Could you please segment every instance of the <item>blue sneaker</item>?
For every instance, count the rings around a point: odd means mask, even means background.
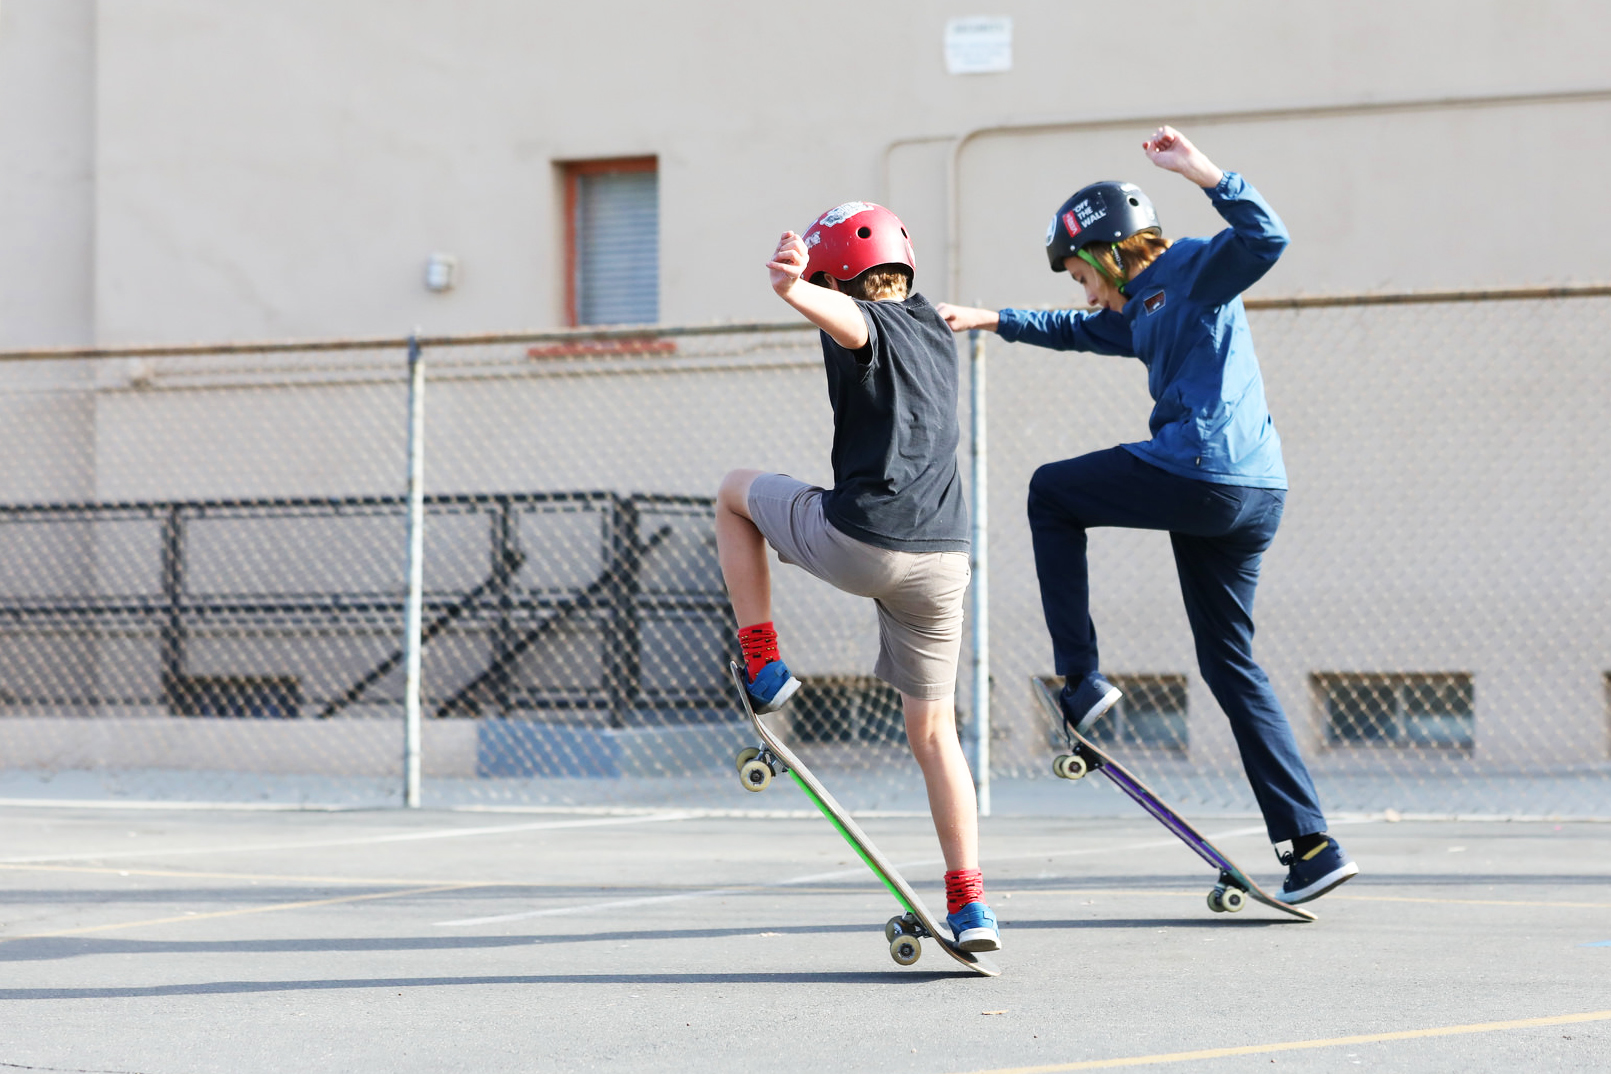
[[[946,921],[955,938],[956,945],[966,951],[975,952],[996,951],[1002,948],[995,915],[989,906],[980,900],[965,904],[957,913],[947,915]]]
[[[1077,682],[1067,679],[1059,696],[1059,700],[1065,720],[1074,731],[1081,733],[1099,717],[1109,710],[1122,696],[1121,692],[1104,678],[1101,673],[1093,671]]]
[[[752,707],[756,714],[770,713],[782,707],[801,686],[801,682],[792,675],[782,660],[775,660],[764,666],[747,684]]]
[[[1301,859],[1292,851],[1280,856],[1281,863],[1290,869],[1281,890],[1276,897],[1281,902],[1294,905],[1316,899],[1358,874],[1358,867],[1328,832],[1320,845],[1310,850]]]

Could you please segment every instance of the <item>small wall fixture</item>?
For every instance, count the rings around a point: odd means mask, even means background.
[[[454,255],[442,253],[432,253],[428,259],[425,270],[425,285],[430,292],[441,293],[452,290],[458,282],[459,264],[458,259]]]

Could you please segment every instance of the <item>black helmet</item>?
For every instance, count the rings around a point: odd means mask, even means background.
[[[1084,186],[1062,204],[1050,222],[1046,235],[1046,252],[1053,272],[1065,271],[1064,261],[1088,244],[1096,242],[1115,243],[1143,231],[1160,229],[1156,211],[1147,196],[1135,184],[1106,181]]]

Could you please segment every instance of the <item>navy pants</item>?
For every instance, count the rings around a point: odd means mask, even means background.
[[[1326,830],[1311,776],[1299,753],[1286,715],[1252,654],[1254,598],[1262,556],[1273,540],[1283,512],[1285,491],[1216,484],[1175,476],[1118,447],[1039,467],[1029,484],[1028,511],[1045,618],[1052,638],[1056,672],[1077,679],[1100,668],[1096,632],[1090,615],[1086,530],[1108,526],[1169,531],[1201,675],[1231,722],[1245,771],[1261,808],[1272,843]]]

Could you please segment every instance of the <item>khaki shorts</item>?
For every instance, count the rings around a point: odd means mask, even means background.
[[[911,697],[930,700],[951,697],[955,689],[963,616],[963,600],[971,575],[970,558],[966,552],[907,552],[882,549],[845,535],[826,520],[822,506],[823,489],[780,474],[763,474],[752,481],[747,506],[756,526],[785,563],[799,566],[838,589],[875,600],[880,628],[880,650],[874,674]]]

